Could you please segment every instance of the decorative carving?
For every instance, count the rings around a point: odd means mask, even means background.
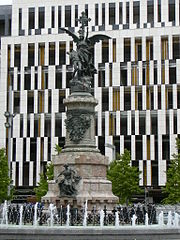
[[[85,11],[84,13],[83,11],[81,17],[77,20],[81,23],[80,30],[77,32],[79,33],[79,37],[75,34],[67,29],[63,28],[59,28],[73,38],[74,43],[76,43],[76,47],[77,47],[76,51],[74,50],[68,53],[72,62],[74,69],[73,78],[70,83],[72,87],[70,91],[82,91],[89,92],[93,75],[97,73],[97,71],[94,65],[93,61],[93,48],[95,44],[101,40],[109,40],[110,38],[111,37],[101,34],[97,34],[91,37],[88,37],[89,32],[88,31],[88,22],[92,20],[91,19],[86,17]]]
[[[77,175],[77,174],[75,170],[70,168],[68,164],[65,164],[64,167],[65,168],[57,177],[56,182],[58,182],[58,178],[61,176],[63,176],[63,179],[58,183],[60,192],[60,196],[75,196],[77,193],[77,186],[79,182],[81,179],[81,177]]]
[[[85,133],[88,128],[90,127],[91,123],[91,114],[93,113],[83,111],[83,112],[79,110],[74,110],[72,111],[68,111],[67,115],[67,119],[65,121],[67,132],[68,130],[70,140],[76,143],[77,143],[82,139],[83,139]]]

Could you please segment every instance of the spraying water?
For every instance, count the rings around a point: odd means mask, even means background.
[[[2,224],[6,223],[4,224],[8,225],[8,211],[7,200],[5,200],[3,207],[2,220],[1,224]]]
[[[70,223],[70,207],[68,203],[67,208],[67,214],[66,212],[67,218],[66,223],[66,227],[69,227]]]
[[[86,200],[84,208],[84,212],[83,225],[85,228],[87,225],[87,218],[88,216],[87,211],[88,209],[87,204],[87,200]]]
[[[22,226],[23,214],[23,205],[21,205],[20,208],[20,217],[19,226],[21,227]]]
[[[34,209],[34,220],[33,225],[36,227],[38,224],[37,209],[38,211],[38,202],[36,202]]]
[[[104,217],[105,215],[103,210],[101,208],[100,213],[100,227],[103,227],[104,225]]]
[[[132,218],[131,217],[132,222],[132,226],[135,227],[136,226],[136,222],[137,216],[134,214]]]
[[[148,213],[146,213],[145,216],[145,226],[148,226],[149,224],[149,220]]]
[[[168,213],[168,219],[167,226],[170,227],[172,226],[172,212],[170,210]]]
[[[159,217],[158,222],[159,226],[164,226],[164,215],[162,210],[159,215]]]
[[[49,206],[50,216],[50,226],[52,227],[54,223],[54,215],[56,207],[55,208],[54,204],[51,203]]]
[[[119,227],[119,215],[117,210],[115,213],[115,227]]]
[[[179,214],[177,213],[175,213],[174,218],[173,226],[175,227],[179,227]]]

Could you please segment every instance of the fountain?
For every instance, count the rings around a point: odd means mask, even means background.
[[[104,217],[105,215],[103,210],[101,208],[100,213],[100,227],[103,227],[104,225]]]
[[[132,220],[132,226],[135,227],[136,225],[137,216],[134,214],[131,220]]]
[[[37,202],[34,207],[34,220],[33,224],[36,228],[38,225],[38,215],[37,217],[38,212],[37,214],[38,208],[38,202]]]
[[[117,210],[115,213],[115,227],[118,228],[119,226],[119,215]]]
[[[50,225],[52,228],[54,221],[54,216],[56,208],[56,206],[53,206],[55,205],[51,203],[49,206],[50,216]]]
[[[170,210],[168,213],[168,219],[167,226],[170,227],[172,226],[172,212]]]
[[[87,225],[87,218],[88,216],[87,211],[88,209],[87,204],[87,200],[86,200],[84,208],[84,214],[83,223],[83,227],[86,227]]]
[[[164,215],[162,210],[159,215],[158,222],[159,226],[162,227],[164,226]]]
[[[173,226],[175,227],[179,227],[179,214],[177,213],[174,214],[174,219]]]
[[[23,213],[23,205],[21,205],[20,208],[20,214],[19,227],[22,227]]]
[[[148,214],[147,212],[145,215],[145,226],[148,227],[149,223],[149,219]]]
[[[67,207],[67,211],[66,214],[67,218],[66,223],[66,227],[69,227],[70,225],[70,205],[68,203]]]
[[[1,224],[4,224],[4,222],[7,226],[8,224],[8,211],[7,206],[8,208],[7,204],[7,200],[5,200],[3,207],[2,219]]]

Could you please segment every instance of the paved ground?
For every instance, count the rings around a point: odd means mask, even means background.
[[[38,228],[30,227],[25,227],[27,226],[21,228],[17,226],[10,227],[6,228],[6,226],[0,226],[0,240],[32,240],[71,240],[69,239],[76,240],[134,240],[180,240],[180,228],[167,228],[166,225],[164,229],[157,226],[146,227],[142,226],[130,227],[132,226],[115,228],[116,227],[102,227],[104,228],[96,227],[89,227],[85,228],[81,227],[71,227],[67,228],[63,227],[52,227],[54,228],[46,227],[36,227]]]

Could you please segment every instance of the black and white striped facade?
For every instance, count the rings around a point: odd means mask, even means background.
[[[92,20],[89,24],[90,35],[101,33],[110,36],[111,40],[98,42],[94,48],[95,65],[98,71],[94,78],[92,93],[100,103],[96,108],[96,139],[97,145],[103,154],[107,155],[112,161],[114,154],[114,149],[122,154],[125,147],[131,151],[132,164],[138,167],[142,171],[140,185],[154,188],[165,185],[167,166],[172,155],[176,150],[175,145],[176,139],[180,132],[180,0],[142,0],[136,1],[130,0],[110,1],[104,0],[94,1],[68,0],[64,1],[30,0],[14,0],[12,7],[12,36],[3,38],[1,42],[1,51],[0,114],[0,147],[5,147],[7,135],[4,126],[5,119],[3,115],[8,109],[8,84],[12,81],[13,89],[13,101],[12,105],[13,111],[16,115],[13,120],[11,145],[12,178],[16,187],[27,186],[35,186],[39,180],[39,174],[55,152],[54,147],[57,143],[63,146],[66,133],[64,121],[66,117],[65,109],[63,105],[63,99],[69,95],[69,82],[73,72],[69,57],[66,53],[75,47],[70,37],[62,32],[58,27],[66,27],[77,33],[78,29],[77,18],[84,10]]]

